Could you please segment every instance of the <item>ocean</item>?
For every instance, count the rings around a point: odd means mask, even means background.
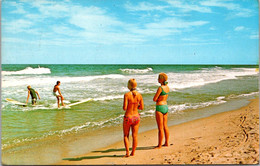
[[[255,98],[259,92],[258,81],[259,77],[257,67],[257,65],[66,65],[34,65],[2,64],[2,86],[1,90],[2,108],[2,162],[9,164],[52,164],[64,158],[82,154],[121,140],[122,140],[122,124],[124,113],[122,108],[123,100],[123,95],[128,91],[127,86],[128,79],[135,78],[137,81],[137,90],[142,94],[145,106],[144,110],[139,111],[141,117],[140,132],[157,128],[154,117],[155,111],[155,104],[152,99],[159,85],[157,80],[159,72],[164,72],[168,75],[170,91],[168,99],[169,111],[169,125],[173,125],[208,116],[221,112],[227,111],[241,107],[249,103],[248,99]],[[23,107],[4,101],[7,97],[25,103],[27,96],[27,85],[31,85],[35,90],[39,92],[41,99],[37,101],[37,106],[31,107],[31,99],[28,107]],[[68,108],[57,109],[57,104],[56,97],[52,95],[53,88],[57,81],[61,82],[60,89],[65,99],[64,103],[69,104],[90,99],[94,99],[93,100]]]

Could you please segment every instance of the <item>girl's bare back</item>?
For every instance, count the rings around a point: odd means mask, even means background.
[[[129,92],[124,95],[124,101],[123,108],[126,112],[125,111],[125,116],[129,116],[138,115],[138,109],[143,110],[144,106],[142,97],[140,93],[136,92],[136,95],[134,95],[132,91]]]

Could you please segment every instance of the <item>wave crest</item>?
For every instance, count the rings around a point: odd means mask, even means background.
[[[2,71],[2,74],[5,75],[22,75],[27,74],[31,75],[36,74],[50,74],[51,72],[52,71],[48,68],[40,67],[37,68],[27,67],[25,69],[18,71]]]
[[[153,71],[153,69],[152,68],[149,68],[145,69],[120,69],[120,71],[127,73],[133,74],[140,73],[148,73]]]

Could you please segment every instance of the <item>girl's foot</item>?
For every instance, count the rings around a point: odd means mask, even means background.
[[[122,156],[125,158],[130,157],[129,154],[124,155],[126,156]]]
[[[134,156],[134,155],[133,151],[130,155],[130,156]]]
[[[162,146],[167,146],[168,148],[168,143],[166,143]]]
[[[159,149],[163,146],[157,146],[155,147],[153,148],[155,149]]]

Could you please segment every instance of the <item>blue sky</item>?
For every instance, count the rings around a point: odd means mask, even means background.
[[[257,64],[259,52],[258,0],[151,0],[147,1],[143,0],[4,0],[2,3],[2,51],[1,55],[3,64]]]

